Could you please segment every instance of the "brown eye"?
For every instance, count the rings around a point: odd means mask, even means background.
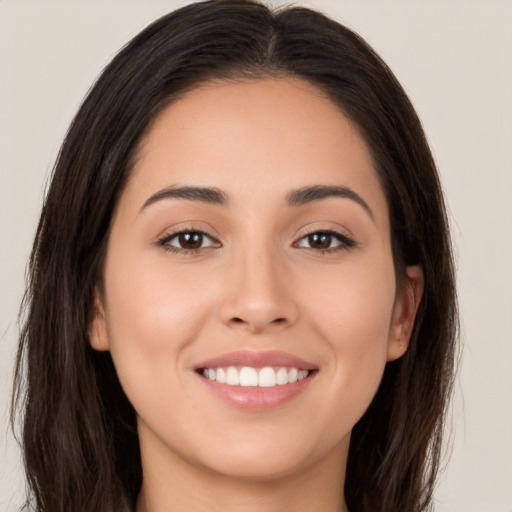
[[[325,251],[333,252],[339,250],[347,249],[355,246],[355,242],[353,240],[342,234],[334,231],[318,231],[304,236],[294,244],[297,247],[320,251],[327,252]]]
[[[307,238],[310,247],[314,249],[327,249],[331,247],[332,240],[333,236],[329,233],[321,232],[309,234]]]
[[[204,237],[202,233],[196,232],[191,232],[189,233],[183,233],[179,234],[177,239],[179,247],[186,249],[197,249],[202,247]]]
[[[166,236],[159,241],[158,244],[169,250],[176,252],[197,251],[205,248],[214,247],[220,247],[220,243],[205,233],[198,231],[182,231]]]

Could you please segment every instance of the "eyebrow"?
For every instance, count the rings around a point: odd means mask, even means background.
[[[341,186],[315,185],[298,189],[289,193],[286,200],[287,204],[292,207],[297,207],[328,198],[335,197],[352,200],[364,208],[373,220],[374,219],[373,212],[365,200],[359,194],[347,187]],[[183,199],[225,206],[229,203],[227,194],[218,188],[187,186],[170,186],[159,191],[152,195],[146,200],[141,208],[141,211],[153,204],[164,199]]]
[[[352,200],[364,208],[373,220],[374,218],[373,213],[367,202],[358,194],[350,188],[342,186],[336,186],[316,185],[314,186],[306,187],[293,191],[288,195],[287,200],[288,205],[293,206],[301,206],[316,201],[322,200],[328,198],[335,197]]]
[[[171,186],[157,192],[147,199],[141,208],[141,211],[158,201],[165,199],[183,199],[195,201],[199,201],[212,204],[225,205],[228,203],[228,198],[226,194],[220,190],[216,188],[197,187],[189,186],[177,187],[179,186]]]

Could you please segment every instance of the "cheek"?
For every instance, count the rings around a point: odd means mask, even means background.
[[[308,305],[312,323],[316,317],[318,328],[325,331],[325,336],[334,347],[360,349],[364,352],[364,348],[372,346],[376,349],[387,342],[393,311],[396,289],[392,259],[385,254],[379,258],[355,258],[343,265],[314,273],[307,273],[303,279],[303,303]]]
[[[168,346],[172,340],[185,340],[191,335],[211,301],[212,288],[209,284],[210,271],[206,268],[199,272],[196,267],[192,273],[185,265],[170,265],[161,249],[156,248],[137,257],[127,258],[119,257],[112,251],[111,265],[107,265],[105,274],[108,278],[105,287],[108,292],[106,299],[109,315],[109,324],[116,329],[121,329],[131,338],[146,341],[142,344],[145,349],[153,344],[157,346],[162,343]],[[114,340],[118,338],[117,333],[112,333]]]
[[[197,288],[205,281],[196,275],[192,278],[181,268],[174,269],[166,263],[165,257],[154,258],[151,254],[132,259],[119,257],[112,250],[112,256],[106,267],[106,316],[110,350],[121,382],[126,393],[135,406],[148,400],[148,396],[156,397],[153,390],[149,389],[151,382],[157,382],[162,390],[176,385],[180,375],[179,368],[188,345],[192,344],[211,307],[212,288],[206,285],[202,291]]]
[[[309,293],[309,308],[308,313],[311,324],[322,339],[326,340],[326,357],[332,358],[333,364],[329,366],[329,379],[333,382],[331,399],[325,402],[343,404],[340,410],[356,412],[353,418],[357,421],[369,405],[379,386],[386,363],[388,343],[395,296],[395,285],[392,261],[384,261],[368,266],[347,266],[341,273],[316,277],[314,291]]]

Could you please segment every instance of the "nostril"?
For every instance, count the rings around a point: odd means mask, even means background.
[[[285,327],[289,323],[289,319],[286,317],[279,317],[269,320],[268,317],[256,318],[254,316],[250,318],[241,317],[237,317],[233,316],[228,320],[228,324],[233,328],[247,328],[252,331],[257,332],[263,332],[267,328],[274,328],[280,329]]]
[[[232,323],[237,324],[245,324],[246,322],[241,318],[237,317],[233,317],[231,320]],[[286,323],[286,318],[282,317],[281,317],[273,320],[271,323],[278,324]]]

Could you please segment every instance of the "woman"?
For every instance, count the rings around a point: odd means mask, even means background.
[[[253,510],[428,511],[438,465],[445,406],[451,389],[456,325],[454,279],[446,217],[435,165],[414,110],[390,70],[356,34],[319,14],[299,7],[275,12],[249,0],[196,3],[157,20],[129,43],[103,72],[74,119],[61,151],[41,217],[31,261],[27,319],[21,337],[17,378],[20,383],[26,357],[27,381],[23,438],[27,473],[38,511]]]

